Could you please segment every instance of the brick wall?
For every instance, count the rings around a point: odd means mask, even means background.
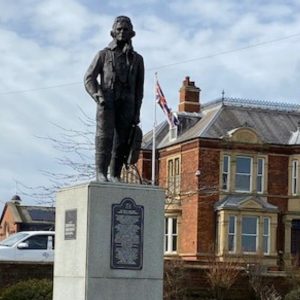
[[[195,258],[197,253],[197,246],[198,242],[197,237],[198,201],[198,179],[195,174],[199,167],[199,154],[198,141],[194,142],[188,143],[175,147],[171,147],[168,149],[161,150],[159,154],[159,185],[162,187],[167,187],[167,180],[168,172],[167,167],[168,163],[168,159],[176,157],[180,158],[181,177],[180,182],[181,191],[180,196],[181,204],[180,208],[181,212],[180,227],[179,252],[187,258],[185,259]]]
[[[198,225],[198,253],[210,253],[213,245],[215,241],[216,220],[215,216],[214,207],[215,202],[219,200],[218,187],[219,189],[219,174],[220,152],[221,151],[209,148],[201,148],[199,153],[200,167],[201,172],[199,178],[199,202]]]
[[[198,142],[193,142],[182,145],[181,152],[181,190],[182,194],[181,199],[182,217],[181,221],[180,242],[180,254],[185,255],[186,259],[191,259],[196,258],[198,245],[198,234],[197,236],[198,228],[197,222],[198,218],[198,177],[195,175],[197,170],[199,169],[199,147]]]
[[[269,155],[268,160],[268,194],[272,195],[281,196],[287,196],[288,194],[288,163],[289,159],[288,156],[273,155]],[[275,205],[279,205],[279,207],[285,210],[286,210],[286,206],[281,201],[277,201]],[[272,203],[272,199],[270,199],[271,204]]]
[[[198,209],[198,195],[193,195],[182,200],[182,214],[180,230],[180,243],[179,248],[180,254],[185,256],[186,259],[192,259],[196,258],[198,241],[197,237],[198,227],[197,229]]]
[[[158,171],[157,175],[158,177],[158,185],[163,188],[167,188],[167,157],[161,157],[163,158],[159,158],[158,161],[157,167]]]
[[[152,153],[149,151],[141,151],[137,165],[137,167],[142,178],[147,181],[151,181],[152,171]]]
[[[219,200],[218,188],[219,186],[219,169],[220,151],[212,148],[200,148],[200,144],[198,140],[192,142],[186,143],[176,147],[160,151],[159,168],[159,185],[166,188],[167,176],[167,160],[172,157],[180,156],[181,162],[181,213],[180,236],[179,253],[187,259],[193,259],[197,258],[197,254],[201,253],[205,255],[211,252],[211,248],[215,240],[215,223],[214,203]],[[200,175],[195,173],[200,170]]]
[[[289,170],[288,166],[289,160],[288,156],[276,155],[269,155],[268,160],[268,192],[269,196],[268,198],[268,202],[278,207],[279,209],[278,217],[277,238],[277,250],[284,251],[284,245],[285,235],[284,224],[282,220],[282,214],[288,211],[288,206],[288,170]]]
[[[195,175],[197,170],[199,169],[199,146],[198,142],[191,142],[193,143],[189,143],[182,145],[181,152],[181,189],[183,193],[187,193],[190,192],[194,194],[197,193],[198,187],[198,177]]]
[[[4,209],[3,212],[3,218],[0,225],[0,240],[2,240],[6,238],[8,233],[9,235],[19,231],[18,224],[15,224],[14,216],[13,216],[10,205],[8,204],[6,204]]]

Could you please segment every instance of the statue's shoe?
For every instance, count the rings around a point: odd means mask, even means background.
[[[117,177],[111,176],[110,179],[111,182],[114,183],[120,183],[121,181],[119,177]]]
[[[99,173],[98,175],[97,173],[97,177],[96,181],[101,182],[108,182],[107,176],[102,173]]]

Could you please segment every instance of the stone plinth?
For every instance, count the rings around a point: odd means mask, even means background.
[[[54,275],[54,300],[158,300],[162,300],[163,264],[164,195],[163,191],[157,188],[139,185],[117,184],[90,182],[92,183],[79,185],[64,189],[58,193],[56,207],[56,241]]]

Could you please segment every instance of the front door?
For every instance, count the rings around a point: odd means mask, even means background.
[[[291,253],[294,259],[296,265],[299,266],[300,264],[300,220],[292,220],[291,237]]]

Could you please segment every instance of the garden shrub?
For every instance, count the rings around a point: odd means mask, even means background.
[[[287,294],[284,299],[287,300],[299,300],[300,298],[300,288],[298,287]]]
[[[52,293],[53,285],[51,280],[45,279],[37,280],[39,279],[30,279],[32,280],[23,281],[15,284],[3,290],[3,291],[0,297],[0,300],[52,300]]]

